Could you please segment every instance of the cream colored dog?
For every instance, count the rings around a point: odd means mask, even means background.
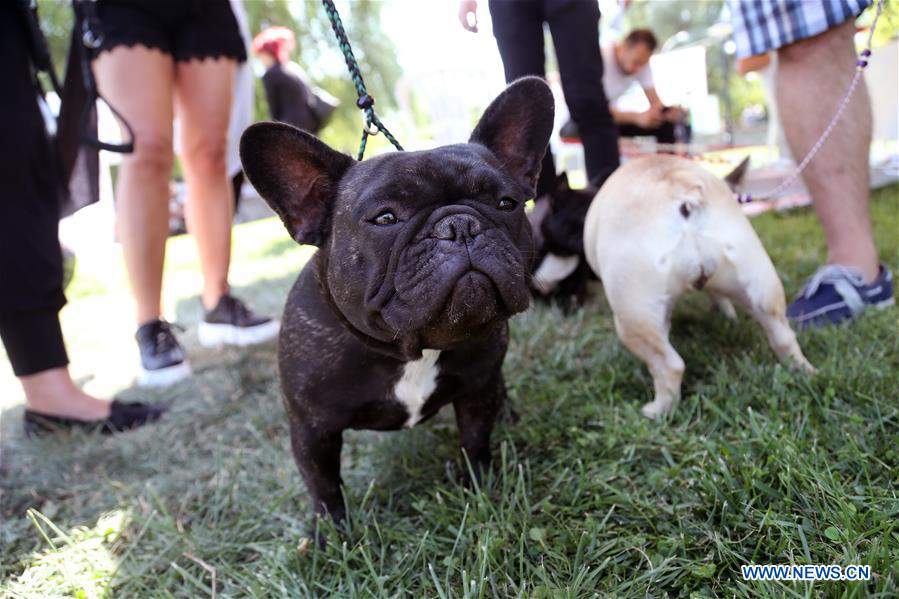
[[[784,290],[770,259],[727,184],[693,162],[672,156],[653,156],[633,160],[616,171],[603,185],[587,212],[583,243],[588,263],[600,277],[614,316],[616,330],[623,344],[647,364],[654,380],[655,400],[644,405],[641,412],[650,419],[673,410],[679,400],[684,361],[669,341],[670,316],[677,299],[690,289],[705,289],[728,318],[736,318],[733,302],[744,306],[765,330],[770,346],[781,360],[789,360],[793,366],[814,373],[814,368],[806,360],[786,319]]]

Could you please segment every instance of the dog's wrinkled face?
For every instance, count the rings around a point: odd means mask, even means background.
[[[331,292],[339,308],[355,326],[379,338],[419,339],[420,346],[442,349],[487,325],[527,308],[526,262],[532,251],[530,231],[523,210],[530,191],[505,172],[495,156],[482,146],[466,144],[427,151],[388,154],[362,163],[344,178],[339,189],[328,248],[328,278]]]
[[[249,128],[241,141],[241,156],[249,179],[276,211],[297,242],[318,244],[325,269],[327,290],[342,316],[359,330],[381,341],[396,343],[412,358],[425,348],[446,349],[528,307],[527,273],[533,250],[529,226],[522,207],[531,197],[552,126],[552,97],[543,80],[528,77],[513,84],[491,104],[473,132],[470,142],[427,151],[391,153],[358,163],[304,133],[285,125],[262,123]]]

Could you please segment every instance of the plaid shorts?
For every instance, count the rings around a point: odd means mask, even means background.
[[[872,0],[729,0],[733,28],[733,38],[737,46],[737,57],[758,55],[819,34],[861,14],[872,2]]]

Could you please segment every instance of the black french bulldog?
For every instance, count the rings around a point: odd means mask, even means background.
[[[500,367],[507,349],[508,317],[529,307],[528,273],[533,251],[531,231],[523,207],[532,196],[553,123],[553,98],[546,83],[531,76],[512,83],[486,110],[468,142],[425,151],[389,153],[359,163],[304,132],[284,124],[258,123],[244,131],[239,152],[249,180],[281,218],[294,241],[320,247],[300,275],[287,299],[280,336],[279,365],[295,460],[311,494],[316,515],[328,514],[339,522],[345,515],[340,473],[342,434],[345,429],[396,430],[426,420],[447,404],[453,404],[464,450],[476,473],[490,464],[490,432],[507,394]]]
[[[557,304],[566,312],[584,304],[588,296],[588,282],[597,279],[587,263],[584,251],[583,238],[586,216],[589,206],[599,189],[614,169],[609,167],[588,183],[587,187],[580,189],[571,189],[566,173],[558,174],[553,191],[538,199],[534,209],[528,216],[535,233],[536,254],[535,275],[531,280],[531,287],[535,298]]]

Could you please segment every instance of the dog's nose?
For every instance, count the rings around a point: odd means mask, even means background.
[[[453,214],[440,219],[434,226],[434,234],[438,239],[453,240],[457,242],[464,242],[472,239],[481,233],[481,226],[478,220],[474,216],[467,214]]]

